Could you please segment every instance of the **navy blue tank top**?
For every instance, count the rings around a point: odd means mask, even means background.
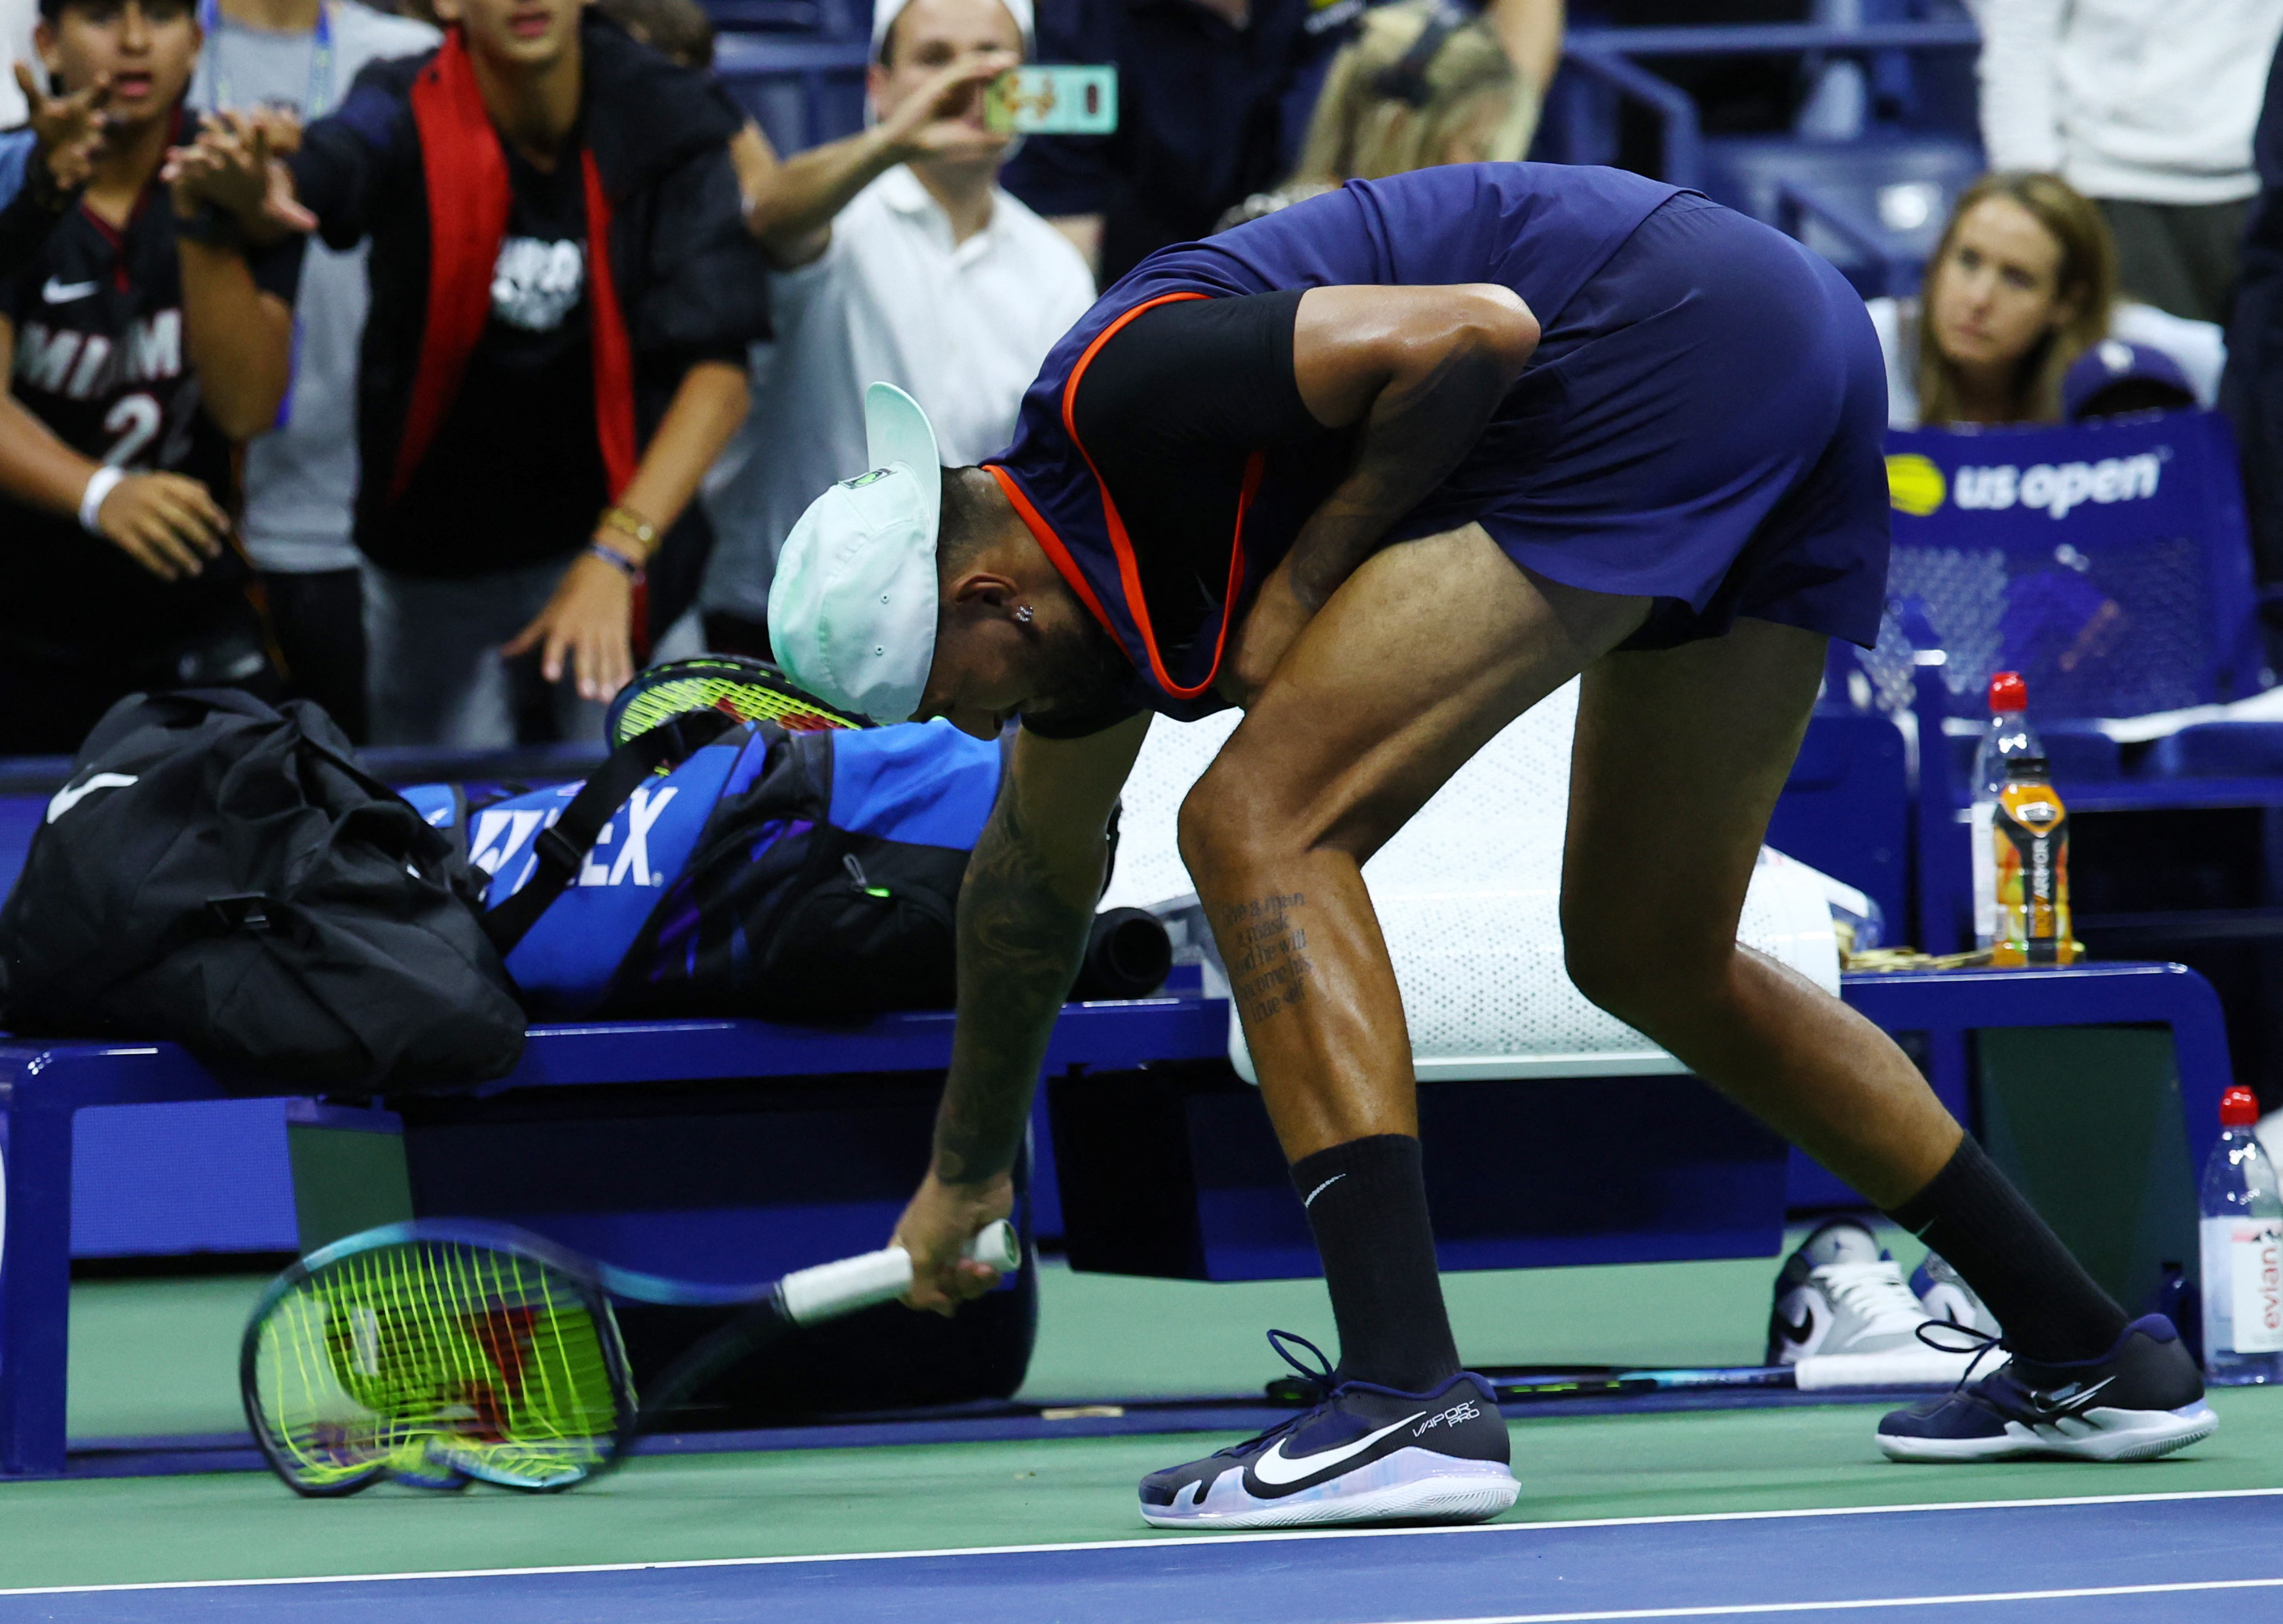
[[[1352,437],[1332,433],[1252,453],[1229,519],[1218,606],[1202,627],[1183,626],[1177,640],[1152,624],[1135,547],[1075,427],[1075,398],[1093,357],[1129,321],[1165,302],[1319,286],[1501,284],[1516,291],[1546,327],[1644,220],[1679,189],[1615,169],[1529,164],[1445,166],[1348,186],[1200,242],[1155,253],[1110,289],[1051,351],[1022,404],[1012,447],[988,469],[1069,587],[1134,664],[1127,698],[1183,721],[1226,708],[1212,691],[1233,626],[1258,583],[1285,555],[1299,528],[1345,472]],[[1442,513],[1433,493],[1388,534],[1391,541],[1454,527],[1468,516]]]

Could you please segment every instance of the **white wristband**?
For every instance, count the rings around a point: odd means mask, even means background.
[[[78,517],[82,528],[92,535],[102,536],[98,517],[102,504],[112,492],[128,476],[120,469],[107,464],[97,469],[87,481],[79,504]]]

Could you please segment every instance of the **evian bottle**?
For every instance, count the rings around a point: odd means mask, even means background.
[[[2259,1115],[2256,1097],[2248,1087],[2227,1088],[2220,1107],[2222,1133],[2206,1165],[2201,1190],[2202,1304],[2206,1371],[2210,1380],[2224,1386],[2283,1382],[2283,1201],[2274,1170],[2254,1131]]]
[[[2026,717],[2026,687],[2019,672],[2001,672],[1992,675],[1987,690],[1991,719],[1976,753],[1972,779],[1971,842],[1975,929],[1976,948],[1991,949],[1999,936],[1998,859],[1993,828],[1999,803],[2007,782],[2009,764],[2018,758],[2044,758],[2043,746]]]

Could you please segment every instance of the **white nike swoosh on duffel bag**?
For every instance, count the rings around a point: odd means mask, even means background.
[[[1277,1444],[1251,1465],[1253,1474],[1262,1482],[1272,1487],[1286,1487],[1366,1451],[1383,1437],[1422,1418],[1428,1412],[1421,1410],[1345,1445],[1295,1461],[1282,1452],[1289,1439],[1280,1440]]]
[[[94,280],[66,284],[51,276],[45,282],[41,291],[43,302],[52,305],[73,302],[91,296],[98,290],[99,283]]]
[[[132,786],[140,781],[136,776],[99,773],[90,777],[84,784],[58,790],[49,802],[44,820],[48,824],[52,824],[92,793],[101,789]]]

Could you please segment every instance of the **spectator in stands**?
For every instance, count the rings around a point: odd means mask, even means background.
[[[1982,129],[1990,163],[1999,170],[2054,171],[2098,204],[2116,239],[2121,284],[2131,296],[2179,316],[2218,323],[2228,320],[2248,200],[2258,189],[2250,152],[2266,66],[2283,29],[2283,0],[1980,0],[1977,10],[1985,41],[1980,64]]]
[[[1007,169],[1007,189],[1063,228],[1092,260],[1105,287],[1155,248],[1206,235],[1227,211],[1294,172],[1300,143],[1297,136],[1330,61],[1367,0],[1045,0],[1039,23],[1038,55],[1048,62],[1113,62],[1119,68],[1119,128],[1108,136],[1032,136]],[[1550,81],[1562,48],[1563,0],[1490,0],[1482,15],[1535,97]]]
[[[2243,249],[2242,275],[2228,330],[2228,365],[2222,394],[2241,448],[2241,465],[2258,578],[2264,584],[2283,583],[2283,48],[2272,61],[2254,144],[2260,190],[2252,206]]]
[[[1528,150],[1539,113],[1539,89],[1513,63],[1490,28],[1438,0],[1403,0],[1367,12],[1353,40],[1336,56],[1317,100],[1297,169],[1275,191],[1255,194],[1228,211],[1215,229],[1224,229],[1358,178],[1375,179],[1438,164],[1519,160]]]
[[[0,593],[0,751],[68,752],[110,703],[133,690],[185,686],[275,687],[263,626],[247,591],[253,575],[231,531],[231,447],[272,422],[284,387],[293,254],[243,255],[224,221],[200,211],[194,194],[161,180],[170,145],[191,134],[183,102],[201,35],[185,0],[45,0],[35,41],[44,66],[73,94],[108,83],[103,132],[84,190],[0,290],[0,535],[7,539],[5,591]]]
[[[537,649],[555,727],[565,737],[593,733],[604,702],[631,675],[644,571],[745,411],[744,347],[766,332],[765,263],[744,225],[728,145],[744,120],[718,84],[641,46],[577,0],[446,0],[449,29],[438,52],[369,67],[336,114],[311,125],[292,160],[287,196],[263,196],[264,175],[241,148],[202,139],[217,191],[249,222],[307,211],[337,249],[371,238],[371,306],[361,356],[356,540],[363,555],[375,738],[381,742],[496,746],[515,736],[517,711],[503,658]]]
[[[1963,192],[1928,267],[1921,299],[1868,301],[1887,361],[1890,422],[1895,427],[2061,421],[2063,380],[2078,358],[2110,337],[2168,354],[2206,406],[2214,400],[2225,351],[2219,329],[2115,298],[2115,249],[2099,209],[2058,177],[2044,174],[1992,173]]]
[[[745,456],[708,494],[721,540],[704,597],[708,646],[725,651],[767,653],[767,608],[776,549],[819,488],[867,470],[862,392],[872,381],[892,382],[916,398],[937,424],[945,455],[963,462],[989,457],[1010,439],[1020,400],[1052,345],[1092,302],[1095,286],[1079,254],[1060,234],[996,184],[1010,139],[982,128],[981,87],[1023,58],[1030,19],[1027,0],[882,0],[875,12],[875,57],[868,84],[877,123],[859,136],[798,156],[774,170],[752,199],[752,220],[777,271],[770,277],[776,338],[755,366],[752,410],[741,438]]]
[[[244,466],[245,545],[259,571],[291,693],[317,700],[355,741],[367,738],[365,650],[358,556],[350,532],[358,476],[355,413],[358,354],[367,301],[364,245],[339,250],[313,243],[304,257],[297,298],[292,380],[277,424],[248,445]],[[331,113],[368,63],[434,49],[439,34],[426,24],[376,12],[355,0],[222,0],[207,13],[208,28],[191,90],[191,105],[218,109],[278,111],[276,134]]]

